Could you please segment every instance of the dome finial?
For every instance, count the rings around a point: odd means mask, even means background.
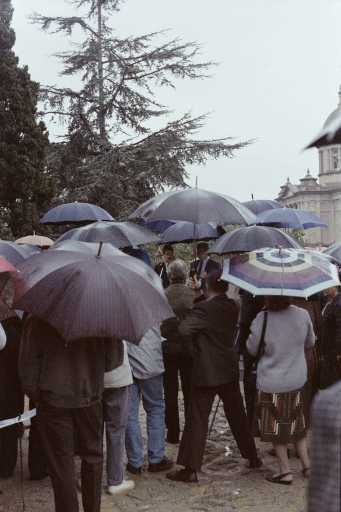
[[[341,85],[340,85],[338,93],[339,98],[339,102],[338,107],[341,107]]]

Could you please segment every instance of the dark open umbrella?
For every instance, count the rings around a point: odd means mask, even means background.
[[[140,224],[154,232],[158,233],[162,233],[167,229],[173,225],[174,225],[176,221],[168,220],[168,219],[152,221],[145,221],[142,219],[139,220]]]
[[[247,252],[267,247],[272,247],[295,248],[299,249],[300,245],[291,237],[282,231],[276,228],[261,226],[250,226],[248,227],[242,227],[224,235],[218,239],[210,249],[210,253],[222,255],[237,252],[235,253]]]
[[[144,203],[134,212],[130,215],[130,219],[141,219],[148,221],[171,219],[177,221],[185,221],[200,224],[214,223],[218,225],[231,224],[256,224],[256,218],[254,214],[238,201],[228,196],[196,188],[189,188],[184,190],[177,190],[161,194],[151,199]]]
[[[40,220],[40,224],[53,224],[57,225],[89,222],[93,222],[101,220],[104,221],[110,221],[115,220],[107,211],[100,207],[90,203],[74,202],[70,203],[62,204],[49,210]]]
[[[280,208],[281,206],[279,202],[271,200],[252,200],[241,203],[245,206],[256,215],[257,215],[265,211],[273,209]]]
[[[152,269],[142,262],[130,256],[117,254],[117,250],[109,245],[99,244],[98,255],[52,249],[30,258],[19,266],[20,278],[16,286],[15,307],[31,313],[45,321],[55,328],[65,340],[70,341],[80,338],[97,337],[115,337],[138,343],[148,329],[158,324],[163,320],[174,315],[163,292],[160,279]]]
[[[0,240],[0,255],[13,265],[15,266],[19,264],[29,257],[40,252],[40,249],[31,245],[20,244],[16,244],[15,242]]]
[[[145,227],[129,222],[97,222],[86,226],[73,229],[62,235],[57,241],[56,243],[67,240],[75,240],[87,242],[109,242],[119,248],[132,247],[153,242],[158,242],[160,237]]]
[[[163,232],[160,236],[160,244],[173,243],[185,243],[187,242],[209,240],[218,238],[220,235],[220,230],[212,224],[194,224],[189,222],[179,221],[170,227]]]
[[[301,229],[308,229],[318,227],[328,227],[315,213],[309,211],[290,208],[277,208],[279,209],[268,210],[257,216],[257,224],[284,228]]]

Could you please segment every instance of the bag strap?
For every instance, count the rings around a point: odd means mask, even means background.
[[[267,326],[268,316],[268,312],[269,311],[265,310],[264,313],[263,323],[260,341],[257,352],[256,357],[256,361],[258,362],[260,358],[263,354],[265,345],[265,335]]]

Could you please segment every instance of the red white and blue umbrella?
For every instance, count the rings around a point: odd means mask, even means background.
[[[326,257],[316,252],[296,249],[282,249],[266,248],[241,255],[235,256],[225,262],[222,279],[254,295],[268,296],[273,295],[278,296],[301,297],[306,298],[328,288],[340,285],[337,269]]]

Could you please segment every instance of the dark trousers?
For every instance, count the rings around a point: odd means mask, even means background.
[[[209,416],[211,411],[215,396],[218,395],[223,403],[225,415],[242,456],[249,460],[257,458],[256,446],[249,427],[239,386],[239,381],[226,384],[214,387],[193,387],[191,391],[190,405],[180,446],[177,463],[196,471],[201,469],[204,453],[208,429]]]
[[[253,358],[246,352],[243,356],[244,368],[243,383],[244,389],[244,393],[246,409],[247,416],[250,428],[252,429],[254,428],[256,413],[257,387],[256,389],[256,376],[252,370],[253,364]]]
[[[56,512],[79,512],[74,461],[75,445],[75,437],[77,441],[77,452],[82,461],[81,468],[81,476],[82,498],[84,512],[100,512],[103,457],[103,448],[102,444],[103,432],[103,421],[102,402],[87,407],[75,409],[58,408],[45,404],[40,405],[38,412],[39,429],[48,462],[48,469],[53,485]]]
[[[165,368],[164,379],[165,418],[167,433],[167,440],[171,442],[178,442],[180,433],[179,406],[178,402],[179,384],[179,376],[180,374],[181,386],[184,400],[185,416],[186,416],[188,409],[190,392],[192,367],[191,362],[189,359],[173,356],[165,356],[164,361]]]
[[[14,425],[0,430],[0,478],[8,478],[12,476],[16,467],[18,450],[18,440],[19,430],[18,425]]]
[[[36,417],[31,419],[31,423],[29,435],[28,460],[28,466],[31,479],[40,479],[47,475],[47,461],[40,434],[38,426],[38,421]],[[31,410],[36,407],[33,401],[31,399],[29,406]]]

